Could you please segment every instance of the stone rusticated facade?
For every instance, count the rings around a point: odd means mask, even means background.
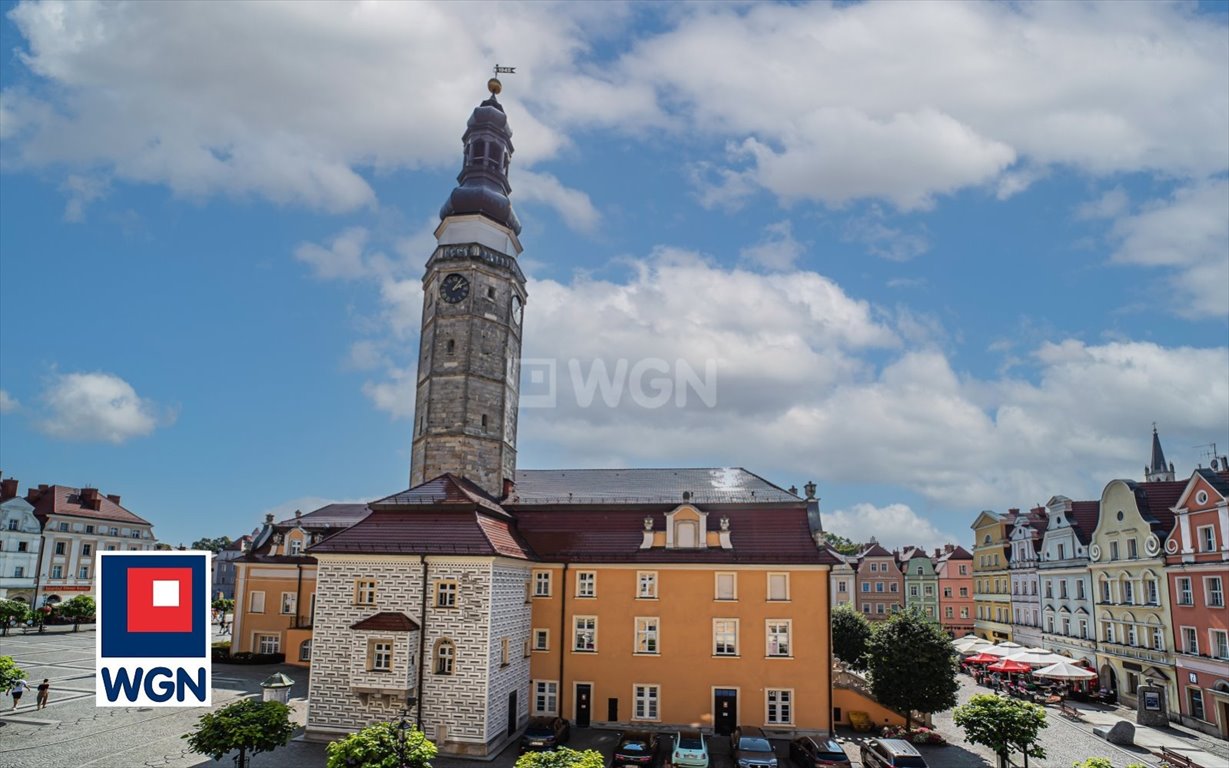
[[[531,605],[526,602],[526,585],[530,577],[528,565],[511,565],[497,563],[493,567],[494,599],[491,605],[491,648],[490,667],[492,671],[487,702],[487,741],[490,742],[505,734],[509,720],[508,713],[511,692],[517,692],[516,728],[523,726],[529,715],[529,696],[530,662],[525,650],[530,635]],[[509,643],[508,666],[502,664],[502,638],[507,638]]]

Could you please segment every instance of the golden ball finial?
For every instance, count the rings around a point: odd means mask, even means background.
[[[497,95],[501,93],[502,89],[502,85],[499,79],[493,77],[488,80],[488,89],[492,95]]]

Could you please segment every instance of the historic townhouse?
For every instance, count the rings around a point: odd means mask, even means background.
[[[1175,505],[1175,523],[1165,545],[1179,702],[1178,708],[1183,723],[1229,739],[1229,618],[1225,597],[1229,579],[1229,464],[1222,458],[1213,462],[1213,469],[1196,468]]]
[[[1178,703],[1170,630],[1169,585],[1165,573],[1163,542],[1174,526],[1173,508],[1187,483],[1158,480],[1142,483],[1113,479],[1102,492],[1098,524],[1088,549],[1098,635],[1097,662],[1103,687],[1117,691],[1121,699],[1134,706],[1138,687],[1149,679],[1168,690],[1168,711],[1176,718]]]
[[[829,546],[826,550],[834,561],[830,578],[830,595],[831,607],[835,608],[842,605],[847,605],[856,608],[856,571],[850,563],[851,558],[838,552]]]
[[[232,626],[232,653],[247,652],[285,655],[287,663],[303,666],[310,665],[317,574],[316,559],[305,552],[309,547],[363,519],[370,511],[365,504],[330,504],[305,515],[297,511],[293,517],[275,523],[272,514],[267,515],[264,526],[255,536],[247,550],[228,560],[234,566],[235,613]]]
[[[490,97],[474,110],[463,137],[464,157],[459,183],[441,209],[436,248],[426,263],[409,489],[370,504],[371,515],[306,550],[317,562],[307,737],[325,740],[395,716],[403,709],[447,754],[494,755],[515,739],[531,713],[564,715],[579,724],[664,727],[697,724],[722,732],[742,722],[780,731],[828,734],[832,727],[829,591],[833,558],[825,545],[814,484],[807,484],[805,500],[742,469],[517,470],[516,464],[519,370],[525,279],[518,264],[520,226],[507,195],[511,132],[493,79]]]
[[[56,485],[40,485],[27,491],[26,499],[33,507],[42,527],[36,604],[54,603],[93,591],[97,551],[152,550],[156,543],[150,523],[121,506],[120,495],[104,495],[96,488],[74,488]]]
[[[909,607],[916,607],[927,617],[937,622],[939,618],[938,579],[934,566],[934,562],[924,550],[914,547],[902,549],[899,559],[900,567],[904,575],[905,605]],[[936,550],[935,557],[940,555]]]
[[[1040,583],[1043,627],[1042,646],[1053,651],[1085,662],[1091,666],[1096,666],[1096,629],[1093,617],[1093,588],[1089,569],[1088,548],[1097,525],[1100,506],[1099,501],[1073,501],[1064,496],[1054,496],[1047,502],[1048,524],[1042,539],[1040,561],[1037,565]]]
[[[1012,639],[1011,615],[1011,598],[1008,553],[1008,540],[1012,518],[983,510],[971,526],[974,532],[973,567],[975,610],[975,634],[990,641],[999,642]]]
[[[947,544],[935,560],[941,625],[954,639],[974,632],[974,615],[973,555],[959,545]]]
[[[244,535],[233,541],[225,548],[214,554],[212,561],[212,588],[214,598],[234,599],[236,574],[235,561],[241,558],[248,552],[255,537],[261,531],[257,529],[251,535]]]
[[[1011,619],[1013,640],[1023,646],[1036,647],[1042,643],[1042,625],[1040,591],[1038,572],[1038,553],[1047,524],[1045,508],[1036,508],[1022,515],[1016,510],[1010,510],[1016,516],[1009,538],[1010,559],[1009,570],[1011,585]]]
[[[871,622],[884,620],[903,607],[904,577],[899,568],[896,556],[880,545],[873,539],[859,554],[856,567],[857,583],[857,607]]]
[[[34,507],[25,499],[18,495],[18,481],[13,478],[0,479],[0,599],[14,599],[33,605],[41,534],[41,525],[34,513]]]

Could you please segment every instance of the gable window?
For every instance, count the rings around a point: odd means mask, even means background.
[[[533,629],[533,650],[538,651],[545,651],[549,650],[549,629]]]
[[[1138,555],[1137,546],[1137,540],[1133,538],[1127,541],[1128,555],[1129,559],[1137,559]]]
[[[789,689],[766,689],[766,723],[770,725],[787,725],[792,724],[792,697],[793,691]]]
[[[551,597],[551,573],[548,571],[535,571],[533,575],[534,589],[533,593],[535,597]]]
[[[633,720],[658,720],[659,705],[660,689],[658,685],[635,684],[633,688]]]
[[[642,571],[637,573],[637,599],[657,599],[657,573],[652,571]]]
[[[576,596],[580,598],[592,598],[596,597],[596,572],[590,571],[579,571],[576,575]]]
[[[451,640],[445,638],[437,641],[434,656],[434,669],[436,674],[443,675],[450,675],[454,673],[455,653],[455,646]]]
[[[713,636],[714,648],[713,652],[715,656],[738,656],[737,642],[738,638],[738,619],[713,619]]]
[[[635,619],[635,654],[659,654],[658,639],[659,619],[655,617],[643,617]]]
[[[554,681],[534,681],[534,715],[556,715],[558,708],[558,683]]]
[[[392,643],[387,640],[371,640],[368,644],[368,670],[384,672],[391,671],[392,651]]]
[[[456,581],[450,580],[442,580],[437,582],[435,591],[436,597],[435,605],[439,608],[455,608],[457,605],[457,595],[458,585]]]
[[[573,651],[578,652],[596,652],[597,616],[574,616],[574,638]]]
[[[280,612],[283,614],[293,614],[296,612],[297,600],[296,594],[292,592],[283,592],[281,595],[281,608]]]
[[[1061,543],[1057,543],[1057,560],[1065,560],[1065,544]]]
[[[766,654],[771,657],[790,657],[791,649],[790,638],[791,622],[787,620],[768,620],[766,624],[767,634],[767,645]]]
[[[789,573],[768,573],[768,600],[773,601],[789,601]]]
[[[291,556],[297,556],[302,553],[303,545],[302,540],[296,537],[290,540],[289,544]]]
[[[265,591],[251,591],[249,598],[249,611],[252,613],[264,613],[265,607]]]
[[[1111,561],[1115,561],[1119,559],[1119,545],[1117,541],[1111,541],[1110,544],[1110,557]]]
[[[376,600],[376,582],[371,580],[360,580],[355,582],[355,603],[361,605],[374,605]]]
[[[715,588],[715,600],[733,600],[737,599],[736,574],[732,572],[717,572],[715,576],[716,587]]]
[[[1216,547],[1215,536],[1215,530],[1213,526],[1206,526],[1198,528],[1198,535],[1200,543],[1200,551],[1205,552],[1210,552],[1215,551]]]

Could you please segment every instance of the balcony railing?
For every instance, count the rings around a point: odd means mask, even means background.
[[[1134,658],[1154,663],[1169,664],[1167,652],[1136,646],[1106,641],[1100,641],[1099,646],[1108,652],[1116,655]]]

